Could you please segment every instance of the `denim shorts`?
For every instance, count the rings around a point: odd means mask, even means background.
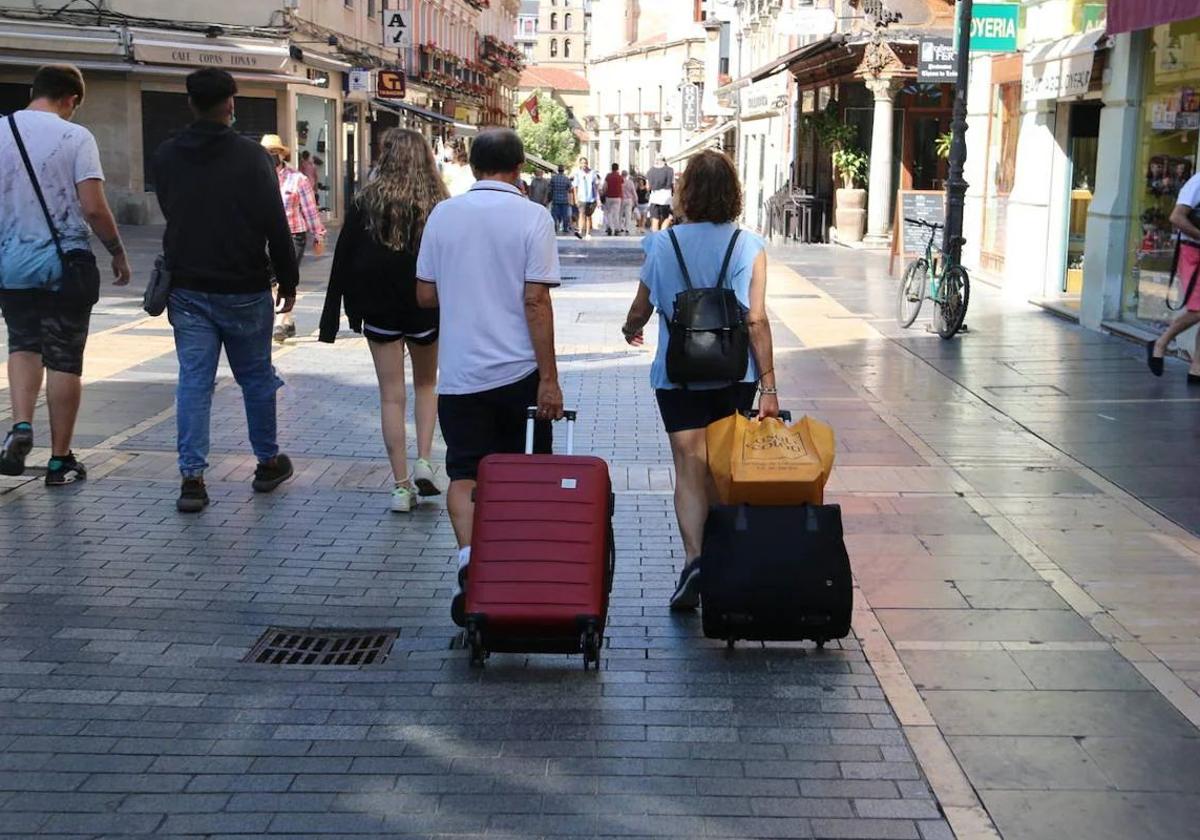
[[[91,308],[65,307],[60,304],[60,297],[53,292],[42,290],[0,290],[0,304],[7,330],[9,355],[16,352],[29,352],[41,354],[46,369],[81,376],[84,352],[89,330]]]

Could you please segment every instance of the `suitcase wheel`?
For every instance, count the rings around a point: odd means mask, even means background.
[[[594,629],[590,629],[581,635],[581,647],[583,654],[583,667],[585,671],[589,670],[589,665],[593,665],[595,670],[599,670],[600,656],[600,652],[602,640],[599,634]]]
[[[826,639],[815,639],[816,648],[819,650],[823,650],[826,643]]]
[[[466,642],[467,646],[470,651],[470,663],[472,667],[482,667],[487,656],[483,643],[482,633],[476,625],[470,624],[466,631]]]
[[[735,649],[736,644],[736,640],[732,638],[728,638],[726,641],[727,650],[731,650]]]

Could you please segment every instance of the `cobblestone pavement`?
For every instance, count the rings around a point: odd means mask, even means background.
[[[777,252],[771,282],[783,403],[834,423],[840,447],[829,497],[842,504],[857,579],[855,637],[822,652],[805,645],[742,646],[732,653],[701,638],[698,620],[671,616],[664,605],[681,558],[671,513],[672,469],[646,379],[648,356],[622,345],[616,330],[635,288],[636,242],[563,243],[565,273],[574,279],[555,296],[565,393],[582,411],[578,447],[610,460],[616,485],[619,564],[603,670],[587,674],[566,657],[496,655],[478,672],[449,644],[453,538],[440,505],[403,518],[386,512],[388,475],[376,427],[377,404],[366,346],[347,334],[332,348],[313,340],[326,260],[308,262],[299,312],[301,339],[280,350],[282,442],[297,458],[299,476],[271,497],[255,497],[238,392],[223,371],[213,416],[212,508],[194,519],[174,513],[173,356],[165,322],[138,318],[128,296],[104,300],[104,332],[92,338],[82,441],[94,479],[52,494],[34,480],[3,480],[0,543],[0,834],[23,837],[667,837],[1048,838],[1194,838],[1200,818],[1200,641],[1194,605],[1200,590],[1200,541],[973,390],[951,354],[978,355],[1004,319],[1022,318],[1021,342],[1075,340],[1066,325],[977,291],[970,340],[946,347],[935,337],[895,334],[871,304],[891,289],[872,256],[818,248]],[[279,668],[240,661],[269,626],[398,628],[392,657],[372,668]],[[1077,353],[1132,365],[1137,350],[1098,335]]]

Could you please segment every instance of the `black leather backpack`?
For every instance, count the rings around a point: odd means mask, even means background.
[[[746,318],[747,312],[727,283],[728,268],[741,230],[735,229],[724,258],[716,288],[694,288],[675,232],[669,228],[668,232],[687,289],[675,295],[673,315],[669,323],[669,337],[666,358],[667,377],[671,382],[685,387],[692,383],[738,382],[746,375],[749,359],[749,331]]]

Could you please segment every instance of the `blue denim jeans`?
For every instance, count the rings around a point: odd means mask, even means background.
[[[269,292],[246,294],[213,294],[177,289],[169,293],[168,318],[173,327],[179,366],[177,394],[177,424],[179,467],[184,477],[201,476],[208,465],[211,408],[220,353],[223,346],[232,372],[243,393],[250,443],[259,463],[269,460],[278,454],[277,435],[276,392],[284,383],[276,373],[271,361],[274,306]]]
[[[554,203],[551,208],[552,212],[552,217],[556,225],[556,229],[565,233],[571,231],[572,225],[572,216],[570,204],[564,203]]]

